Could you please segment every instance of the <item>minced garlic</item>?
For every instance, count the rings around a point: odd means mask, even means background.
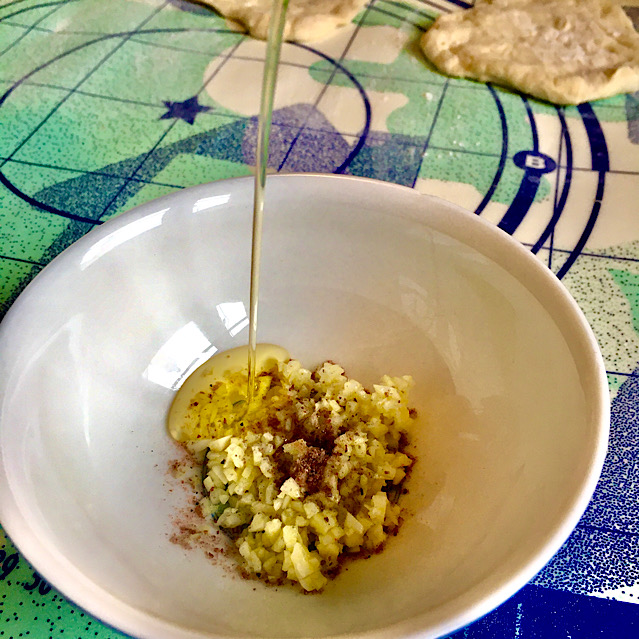
[[[295,360],[279,361],[259,373],[256,400],[250,407],[246,405],[247,372],[229,372],[196,396],[189,403],[189,428],[180,430],[180,438],[191,451],[205,453],[202,510],[234,539],[246,571],[269,583],[298,582],[306,592],[321,590],[346,557],[379,550],[401,522],[401,508],[395,497],[414,460],[404,450],[414,413],[407,406],[411,377],[385,377],[370,391],[345,375],[341,367],[328,361],[311,373]]]

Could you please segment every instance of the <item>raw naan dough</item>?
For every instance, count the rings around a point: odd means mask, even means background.
[[[639,89],[639,36],[621,7],[608,0],[478,0],[473,9],[440,16],[421,39],[421,48],[436,67],[449,75],[465,77],[511,86],[525,93],[559,104],[577,104]]]
[[[289,0],[283,39],[301,42],[306,42],[322,40],[333,34],[338,29],[351,21],[362,8],[367,0]],[[266,40],[267,38],[273,0],[200,0],[204,3],[210,5],[227,18],[238,22],[245,26],[253,37]]]

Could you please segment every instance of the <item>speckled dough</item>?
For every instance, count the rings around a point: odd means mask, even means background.
[[[436,67],[447,74],[510,86],[541,99],[560,104],[577,104],[639,89],[639,36],[621,7],[607,0],[478,0],[474,8],[439,17],[421,39],[421,48]]]
[[[350,22],[365,4],[365,0],[290,0],[287,12],[283,39],[292,41],[305,42],[322,40],[332,35],[336,30]],[[224,16],[245,26],[251,35],[260,39],[266,39],[273,0],[200,0],[205,4],[212,6]]]

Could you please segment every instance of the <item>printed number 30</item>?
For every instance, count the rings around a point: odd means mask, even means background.
[[[33,591],[37,588],[40,595],[46,595],[51,589],[51,587],[38,573],[34,572],[33,575],[33,582],[30,584],[24,584],[24,589],[28,591]]]
[[[0,581],[5,580],[17,566],[19,562],[19,558],[18,553],[7,554],[5,550],[0,549]],[[29,584],[25,583],[23,586],[25,590],[32,591],[37,588],[40,595],[45,595],[51,590],[51,586],[39,575],[35,572],[33,572],[33,582]]]

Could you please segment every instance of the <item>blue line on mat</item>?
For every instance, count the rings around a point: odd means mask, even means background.
[[[88,175],[93,176],[98,176],[110,178],[122,179],[121,175],[114,173],[110,173],[104,169],[96,170],[87,170],[58,165],[15,159],[8,161],[13,164],[17,164],[45,169],[51,169],[57,171],[75,174],[74,177],[79,177]],[[136,177],[132,177],[131,181],[139,182],[146,185],[152,185],[165,186],[173,188],[185,188],[184,186],[167,182]]]
[[[320,51],[309,46],[299,43],[291,43],[322,58],[333,65],[349,79],[358,91],[363,101],[365,112],[365,123],[356,145],[349,153],[341,165],[334,170],[334,173],[340,174],[344,172],[362,149],[367,139],[370,129],[372,111],[369,99],[364,88],[350,71],[339,62]],[[281,163],[280,169],[287,159],[293,146],[295,145],[304,126],[303,125],[292,142],[287,153]],[[321,99],[321,95],[317,99]]]
[[[368,136],[370,126],[371,112],[369,100],[363,87],[351,73],[341,63],[321,52],[307,46],[298,43],[299,46],[312,52],[319,56],[346,74],[349,79],[354,83],[364,102],[365,112],[365,124],[357,144],[355,148],[351,151],[346,159],[333,173],[343,173],[362,148]],[[306,119],[299,128],[281,162],[280,163],[278,170],[283,167],[291,153],[305,127]],[[335,67],[325,82],[316,99],[313,105],[316,108],[318,104],[322,99],[325,94],[328,87],[332,82],[336,74]],[[354,41],[361,28],[361,24],[356,24],[355,29],[341,54],[342,60]],[[362,20],[365,20],[371,8],[370,4],[366,6]]]
[[[4,7],[1,8],[6,9],[9,7],[17,5],[22,3],[26,1],[27,0],[13,0],[12,2],[8,2]]]
[[[168,0],[165,0],[165,3],[154,11],[139,25],[138,29],[130,32],[131,35],[125,35],[120,43],[118,44],[110,51],[80,79],[72,89],[67,93],[31,131],[27,136],[9,156],[10,159],[18,152],[71,96],[77,88],[81,86],[101,65],[118,51],[130,38],[134,34],[154,17],[165,5]],[[25,79],[41,68],[53,62],[50,61],[42,65],[19,80],[0,98],[0,106],[3,104],[9,94]],[[68,51],[58,57],[68,56]]]
[[[587,103],[579,105],[577,108],[580,114],[590,143],[592,160],[592,170],[603,172],[609,171],[609,156],[606,142],[604,134],[598,119],[591,105]]]
[[[501,229],[510,234],[514,233],[525,217],[534,201],[539,187],[542,174],[539,169],[526,166],[524,172],[518,191],[498,225]],[[522,100],[526,109],[530,125],[533,145],[533,153],[538,154],[538,134],[533,112],[527,99],[522,96]]]
[[[101,221],[88,218],[71,213],[70,213],[36,200],[20,190],[8,180],[4,173],[0,172],[0,183],[4,185],[10,191],[29,204],[45,211],[68,219],[91,224],[101,224]]]
[[[444,4],[448,1],[446,0],[442,0],[442,4],[439,4],[430,0],[417,0],[422,4],[427,5],[441,12],[447,13],[451,12],[449,8],[445,6],[441,5]]]
[[[606,172],[601,170],[598,174],[598,181],[596,194],[592,210],[583,232],[574,248],[566,261],[558,272],[557,277],[561,279],[574,263],[581,252],[592,232],[596,223],[601,206],[605,187],[605,180]]]
[[[391,7],[406,11],[406,9],[410,8],[410,12],[403,15],[398,14],[389,9],[380,7],[375,4],[370,4],[370,10],[375,11],[381,14],[389,16],[408,24],[424,32],[428,27],[419,24],[414,20],[417,17],[427,20],[431,23],[436,19],[430,14],[415,7],[407,7],[407,5],[395,2],[391,0],[385,0],[385,4],[391,5]],[[412,15],[413,19],[410,19]]]
[[[639,263],[639,257],[618,256],[602,253],[600,254],[587,251],[582,251],[579,255],[586,257],[597,259],[604,259],[621,262]],[[559,247],[556,247],[552,249],[555,253],[568,254],[573,251],[570,249],[563,249]],[[530,246],[530,243],[521,242],[525,246]],[[638,372],[636,376],[639,376]]]
[[[32,266],[44,267],[45,265],[41,263],[35,261],[22,258],[15,257],[3,255],[0,255],[0,259],[3,260],[12,261],[31,265]]]
[[[450,10],[446,7],[441,4],[452,4],[460,7],[464,9],[472,8],[473,3],[466,2],[463,0],[441,0],[441,3],[437,3],[430,0],[418,0],[423,4],[428,5],[441,11],[448,11]]]
[[[538,153],[539,150],[539,140],[538,131],[534,115],[527,97],[521,96],[524,106],[526,110],[529,122],[531,128],[531,132],[533,144],[533,150]]]
[[[38,24],[46,19],[57,11],[58,11],[61,6],[57,5],[50,11],[43,16],[33,24],[27,28],[25,30],[22,34],[7,46],[0,52],[0,58],[4,55],[30,34],[33,33]]]
[[[396,14],[391,11],[374,6],[370,9],[378,13],[389,17],[394,18],[403,22],[409,24],[413,27],[421,31],[426,31],[428,27],[420,25],[413,21],[409,20],[402,16]],[[430,18],[431,22],[434,18]]]
[[[0,17],[0,22],[2,22],[17,15],[33,10],[46,7],[57,6],[65,4],[68,2],[74,2],[78,0],[59,0],[54,2],[44,3],[27,7],[6,15]]]
[[[385,4],[391,5],[401,10],[405,11],[409,9],[411,14],[416,14],[423,17],[433,20],[432,16],[424,11],[421,10],[413,6],[408,7],[406,4],[392,0],[383,0]],[[371,5],[371,9],[378,10],[380,9],[375,5]]]
[[[559,201],[555,203],[552,217],[548,224],[531,250],[535,255],[540,250],[550,235],[554,230],[559,219],[565,207],[572,179],[573,152],[570,134],[563,111],[562,107],[555,107],[561,126],[561,140],[565,141],[566,157],[566,173],[562,190]],[[558,157],[558,168],[561,157]]]
[[[558,272],[557,276],[560,280],[567,272],[581,253],[595,226],[600,210],[605,188],[606,173],[609,169],[609,157],[607,145],[604,134],[598,119],[591,106],[587,103],[578,106],[578,110],[582,118],[591,147],[592,169],[598,172],[597,189],[592,209],[589,218],[581,235],[566,261]]]
[[[435,125],[439,116],[441,109],[449,84],[449,80],[446,79],[437,105],[429,131],[422,149],[422,158],[425,156],[426,152],[430,147],[430,141],[434,131]],[[421,166],[418,166],[413,180],[412,185],[414,187],[420,173]]]
[[[633,537],[639,537],[639,533],[635,533],[627,531],[615,529],[614,528],[597,526],[579,523],[576,528],[588,532],[592,532],[610,534],[614,536]]]
[[[636,378],[639,377],[639,373],[635,371],[628,372],[624,372],[612,370],[606,370],[606,373],[610,375],[614,375],[628,377],[632,377]],[[586,255],[584,252],[582,255]],[[628,259],[630,258],[626,258],[624,259]]]
[[[186,30],[182,28],[158,28],[156,29],[142,29],[134,31],[114,33],[100,36],[92,40],[79,44],[41,64],[18,80],[0,97],[0,108],[14,91],[36,73],[46,68],[55,62],[83,48],[109,39],[128,38],[136,34],[182,33]],[[103,223],[101,221],[76,215],[39,201],[20,190],[4,173],[0,170],[0,183],[17,196],[29,204],[46,212],[69,219],[95,225]],[[202,29],[197,31],[218,32],[221,29]],[[11,158],[5,158],[4,163]],[[69,91],[69,96],[73,91],[73,89]],[[11,155],[15,154],[16,148]]]
[[[480,215],[490,201],[496,189],[504,171],[507,156],[508,144],[508,133],[507,122],[503,106],[496,91],[494,89],[491,84],[487,83],[486,87],[489,91],[494,99],[499,116],[502,129],[502,142],[500,158],[497,170],[491,184],[480,203],[475,210],[475,214]]]
[[[136,182],[135,177],[149,159],[159,147],[162,142],[172,130],[178,120],[176,119],[170,124],[150,150],[145,155],[132,172],[126,178],[124,183],[103,209],[102,213],[99,217],[101,218],[108,213],[109,209],[114,206],[118,199],[126,190],[132,182]],[[194,96],[199,96],[206,88],[208,84],[220,71],[240,45],[241,41],[238,41],[234,46],[229,53],[225,55],[222,63],[217,65],[213,73],[207,77]]]

